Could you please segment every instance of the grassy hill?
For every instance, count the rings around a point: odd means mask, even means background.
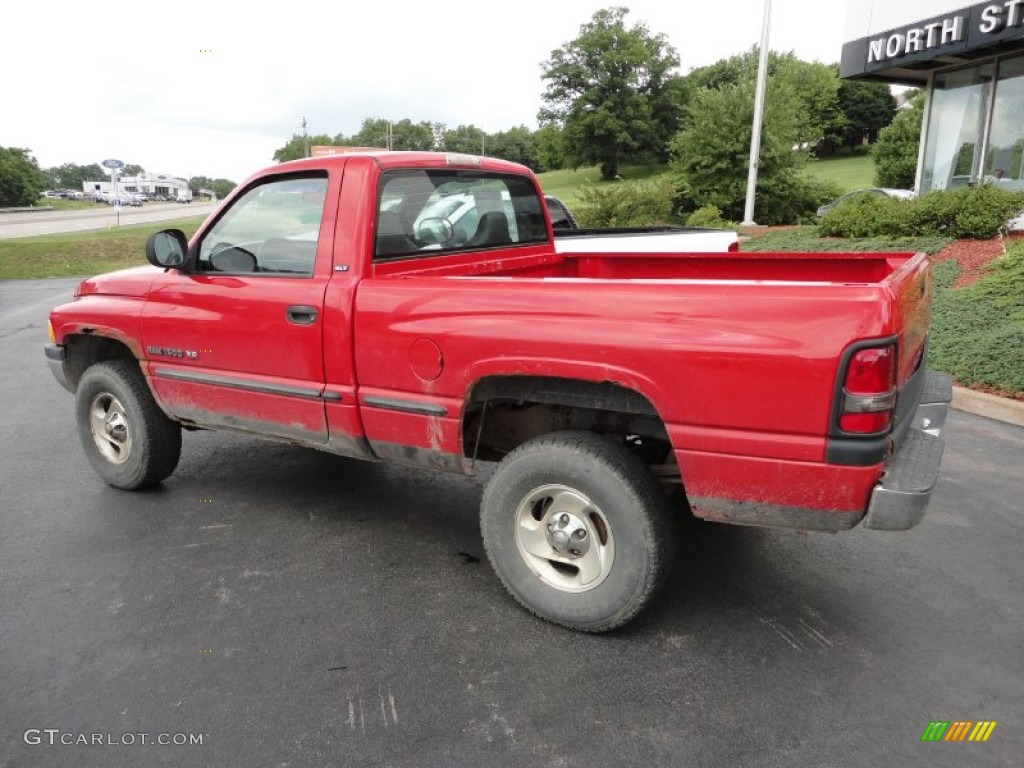
[[[875,186],[874,181],[874,174],[875,170],[873,158],[866,154],[858,154],[823,158],[810,161],[804,170],[807,175],[815,178],[834,182],[842,188],[844,192],[862,188]]]
[[[868,154],[855,154],[811,160],[804,170],[808,176],[834,182],[845,191],[874,186],[874,161]],[[599,168],[595,166],[573,170],[559,170],[537,174],[543,191],[561,199],[570,205],[578,202],[581,190],[585,185],[611,183],[615,182],[601,182]],[[620,170],[621,177],[626,181],[652,178],[669,172],[669,166],[662,164],[623,166]]]
[[[565,169],[537,174],[539,182],[543,191],[556,197],[571,205],[578,202],[580,193],[585,186],[599,184],[613,184],[617,182],[601,182],[600,177],[600,170],[598,166],[573,170]],[[649,164],[648,165],[620,166],[620,175],[623,180],[632,181],[651,178],[667,173],[670,168],[666,164]]]

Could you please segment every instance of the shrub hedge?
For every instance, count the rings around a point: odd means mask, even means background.
[[[998,189],[990,184],[949,190],[935,191],[911,200],[905,200],[887,197],[863,196],[852,200],[826,213],[819,222],[819,232],[822,236],[839,237],[902,237],[943,236],[957,238],[988,239],[999,233],[1005,226],[1024,206],[1024,193]]]
[[[706,205],[691,213],[687,219],[687,225],[693,227],[724,229],[735,229],[735,224],[723,220],[721,208],[711,205]]]
[[[666,179],[655,179],[648,181],[609,183],[584,188],[579,196],[581,203],[574,212],[581,227],[587,228],[606,227],[634,227],[663,224],[677,224],[681,222],[672,214],[677,191],[675,185]]]

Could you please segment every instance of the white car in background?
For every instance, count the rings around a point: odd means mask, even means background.
[[[137,207],[141,207],[143,203],[142,199],[135,195],[130,193],[120,193],[116,195],[107,195],[105,201],[108,205],[126,207],[126,206]]]

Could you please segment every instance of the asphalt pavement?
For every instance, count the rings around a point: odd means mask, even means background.
[[[0,239],[13,238],[111,228],[118,226],[127,226],[210,214],[218,204],[197,202],[189,204],[167,203],[148,203],[139,207],[123,206],[119,209],[98,203],[95,208],[54,211],[41,211],[0,214]]]
[[[579,635],[541,622],[516,606],[487,565],[478,531],[479,485],[469,478],[356,462],[312,451],[220,433],[186,433],[180,468],[160,489],[142,493],[119,492],[102,484],[89,467],[75,434],[72,397],[52,381],[42,355],[47,309],[70,294],[74,280],[0,281],[0,536],[0,766],[469,766],[475,767],[778,766],[1020,766],[1024,748],[1024,596],[1023,428],[958,412],[950,413],[942,477],[923,524],[905,534],[859,530],[828,536],[693,523],[686,527],[683,555],[669,585],[652,609],[624,629],[606,636]],[[987,743],[920,741],[930,721],[997,721]]]

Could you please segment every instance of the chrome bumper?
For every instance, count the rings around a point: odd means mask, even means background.
[[[74,389],[69,383],[64,369],[65,347],[55,344],[47,344],[44,348],[44,352],[51,372],[59,384],[68,391],[74,393]]]
[[[907,530],[920,523],[924,516],[932,490],[937,481],[945,443],[940,436],[952,396],[952,378],[947,374],[928,371],[920,401],[904,438],[895,453],[887,460],[885,472],[871,495],[868,510],[862,522],[865,528],[881,530]]]

